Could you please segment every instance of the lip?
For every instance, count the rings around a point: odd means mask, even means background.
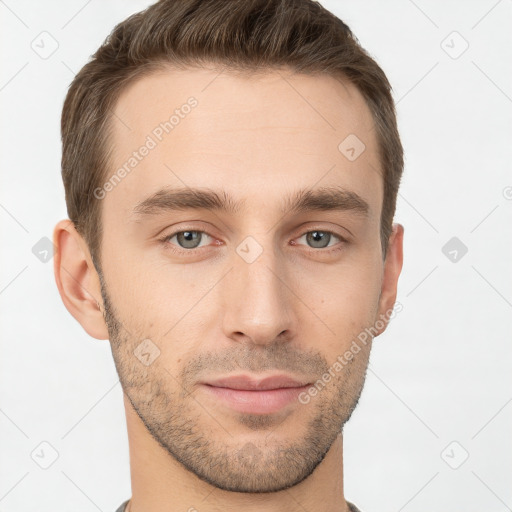
[[[239,412],[257,414],[271,414],[279,411],[288,405],[298,402],[298,395],[309,387],[310,383],[303,380],[296,379],[287,375],[282,374],[265,377],[257,377],[246,375],[235,375],[202,382],[201,386],[203,390],[230,408]]]
[[[275,375],[264,377],[253,377],[249,375],[241,374],[239,375],[234,375],[209,381],[205,381],[204,384],[210,385],[216,387],[233,389],[234,390],[251,390],[260,391],[287,388],[295,388],[304,386],[308,384],[305,380],[299,380],[284,374]]]

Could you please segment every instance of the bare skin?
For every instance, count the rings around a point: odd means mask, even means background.
[[[403,226],[395,223],[385,260],[381,251],[380,226],[383,186],[373,120],[362,96],[352,85],[324,76],[294,75],[284,69],[249,78],[211,69],[166,70],[138,80],[122,93],[114,110],[112,163],[106,181],[152,136],[156,143],[128,174],[105,191],[102,206],[101,277],[93,265],[87,245],[69,221],[60,221],[54,232],[56,281],[65,306],[92,337],[109,340],[123,389],[130,449],[132,493],[129,512],[186,511],[348,511],[343,489],[343,426],[355,408],[364,384],[372,340],[362,345],[341,369],[333,366],[363,331],[389,315],[396,300],[397,284],[402,265]],[[267,377],[286,376],[296,381],[297,395],[268,409],[260,388],[241,406],[232,404],[243,394],[218,395],[217,379],[235,375],[247,377],[257,384]],[[168,209],[170,190],[206,189],[242,202],[236,212],[204,208]],[[315,191],[329,187],[345,190],[343,208],[293,211],[285,201],[301,189]],[[198,103],[191,109],[182,109],[177,126],[157,140],[154,130],[192,96]],[[350,134],[355,134],[367,148],[352,162],[337,147]],[[330,371],[331,379],[319,390],[310,392],[316,381]]]

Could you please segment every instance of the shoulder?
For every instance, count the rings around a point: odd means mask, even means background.
[[[127,500],[115,511],[118,512],[125,512],[126,505],[127,505],[129,500]]]
[[[350,512],[361,512],[355,505],[347,501],[347,504],[349,508]]]

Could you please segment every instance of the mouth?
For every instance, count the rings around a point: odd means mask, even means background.
[[[279,411],[298,402],[298,396],[309,387],[311,383],[282,374],[265,377],[258,377],[246,375],[235,375],[199,383],[202,389],[222,404],[238,412],[254,414],[271,414]]]

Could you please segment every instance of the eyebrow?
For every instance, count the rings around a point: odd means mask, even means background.
[[[207,188],[189,188],[161,189],[137,204],[133,211],[137,218],[156,215],[168,212],[192,209],[204,209],[214,211],[223,212],[234,215],[243,210],[246,204],[246,200],[236,200],[225,191],[217,191]],[[288,196],[283,202],[281,209],[281,214],[292,213],[296,214],[311,211],[350,211],[363,216],[367,216],[369,209],[369,204],[358,194],[339,186],[328,186],[315,189],[301,189]]]

